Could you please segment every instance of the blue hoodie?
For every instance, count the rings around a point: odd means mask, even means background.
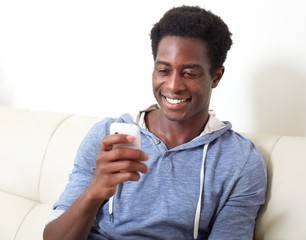
[[[137,122],[141,132],[141,149],[148,154],[150,160],[146,161],[150,172],[141,175],[141,179],[137,182],[126,182],[118,186],[117,191],[112,200],[113,206],[112,219],[109,215],[109,201],[104,203],[97,215],[88,239],[142,239],[228,239],[252,239],[257,213],[265,198],[267,179],[266,167],[262,157],[252,142],[232,130],[230,122],[221,122],[210,111],[210,118],[202,134],[191,141],[171,149],[167,149],[166,145],[146,128],[142,117],[138,118]],[[118,118],[106,118],[93,126],[84,139],[80,146],[75,160],[74,167],[65,190],[58,201],[54,205],[54,210],[60,212],[67,210],[79,195],[87,188],[94,174],[95,160],[100,148],[103,137],[109,134],[109,126],[113,121],[131,123],[136,122],[129,114],[125,114]]]

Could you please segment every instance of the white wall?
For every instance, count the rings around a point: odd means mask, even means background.
[[[211,108],[215,109],[220,119],[231,121],[235,130],[240,131],[273,133],[277,134],[306,135],[306,26],[306,3],[302,0],[259,0],[255,1],[233,0],[193,0],[184,1],[174,0],[130,1],[120,0],[114,1],[44,0],[0,0],[0,104],[24,108],[67,112],[86,115],[105,115],[116,116],[124,111],[133,111],[154,101],[151,91],[151,75],[153,64],[150,46],[149,33],[152,26],[170,7],[186,3],[203,6],[221,16],[232,31],[234,44],[225,63],[226,73],[220,85],[214,90]]]

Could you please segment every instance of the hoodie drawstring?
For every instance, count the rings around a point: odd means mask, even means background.
[[[208,147],[209,143],[207,143],[206,145],[205,143],[203,150],[202,161],[200,177],[200,183],[199,196],[196,211],[194,223],[194,239],[197,239],[198,235],[199,224],[200,220],[201,208],[202,202],[202,198],[204,183],[204,179],[205,163],[207,152]]]
[[[109,205],[108,209],[109,215],[109,220],[112,221],[113,221],[113,209],[114,197],[113,195],[110,199],[109,197]]]

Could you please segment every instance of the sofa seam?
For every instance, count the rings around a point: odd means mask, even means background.
[[[37,201],[36,204],[33,205],[27,212],[24,216],[19,226],[18,225],[18,229],[17,229],[13,239],[15,240],[22,226],[27,218],[27,217],[33,209],[37,206],[38,206],[39,203]]]
[[[38,199],[40,203],[41,201],[41,195],[40,188],[41,184],[42,172],[45,160],[46,155],[51,141],[53,138],[55,134],[59,128],[63,123],[74,116],[74,115],[71,114],[69,115],[60,121],[54,129],[49,139],[44,152],[42,158],[42,160],[39,173],[38,184]]]
[[[270,166],[272,156],[276,148],[276,147],[279,143],[282,137],[283,136],[279,136],[275,143],[273,147],[270,155],[269,158],[267,165],[268,166]]]
[[[15,196],[13,197],[17,197],[21,198],[26,199],[33,202],[39,203],[39,201],[29,197],[19,194],[13,193],[9,191],[1,189],[0,188],[0,192],[5,193],[11,195]]]

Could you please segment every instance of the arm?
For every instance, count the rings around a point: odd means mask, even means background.
[[[133,149],[113,149],[113,145],[119,143],[132,143],[135,137],[119,134],[106,136],[103,140],[101,148],[97,156],[94,176],[89,185],[86,189],[61,216],[46,225],[43,235],[45,240],[51,239],[53,240],[58,239],[62,240],[75,239],[87,239],[89,233],[93,222],[98,211],[103,202],[113,196],[116,190],[118,184],[128,181],[136,181],[140,179],[138,172],[147,173],[147,166],[141,162],[147,160],[147,156],[141,150]]]
[[[64,212],[61,216],[47,224],[44,230],[43,236],[45,240],[52,239],[87,239],[91,226],[96,214],[98,211],[101,204],[100,202],[94,202],[88,197],[88,193],[84,192],[73,204],[68,210]]]

